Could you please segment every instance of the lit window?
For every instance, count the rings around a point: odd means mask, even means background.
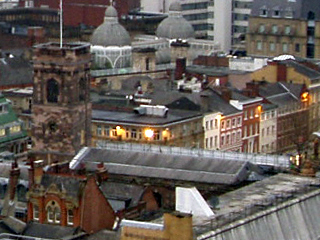
[[[10,133],[16,133],[21,131],[21,126],[19,125],[14,126],[10,127]]]
[[[1,129],[0,130],[0,136],[5,136],[5,129],[3,128]]]

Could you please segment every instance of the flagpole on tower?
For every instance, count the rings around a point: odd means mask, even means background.
[[[62,48],[63,40],[63,9],[62,7],[63,3],[62,1],[64,0],[60,0],[59,6],[60,12],[60,48]]]

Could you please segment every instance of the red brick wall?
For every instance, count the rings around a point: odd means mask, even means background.
[[[89,233],[93,233],[98,231],[102,229],[112,229],[114,222],[115,218],[115,214],[111,206],[106,199],[101,191],[97,186],[95,178],[92,175],[88,180],[84,192],[82,199],[81,207],[83,210],[82,216],[82,220],[80,225],[85,232]]]
[[[102,23],[104,19],[104,15],[107,5],[109,5],[109,1],[103,0],[63,0],[64,24],[70,26],[77,26],[82,23],[88,26],[93,26],[97,27]],[[139,7],[139,0],[115,0],[114,5],[118,12],[119,18],[123,15],[127,15],[129,10],[135,8]],[[39,7],[42,5],[46,5],[53,9],[58,9],[60,0],[34,0],[34,6]],[[21,0],[19,4],[21,7],[25,7],[25,0]]]

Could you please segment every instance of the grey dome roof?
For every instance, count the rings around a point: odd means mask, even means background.
[[[178,2],[173,2],[169,7],[169,11],[177,11],[181,12],[182,10],[181,4]]]
[[[159,25],[156,31],[156,33],[157,37],[173,39],[183,39],[194,38],[195,34],[194,30],[192,26],[186,19],[182,17],[181,12],[181,6],[179,2],[173,2],[170,6],[169,11],[170,9],[169,16],[169,17],[163,20],[162,21]]]
[[[106,10],[105,12],[105,16],[108,17],[118,17],[118,15],[117,11],[113,6],[109,6]]]
[[[118,14],[116,10],[113,6],[110,6],[106,9],[104,22],[94,31],[91,37],[91,41],[90,41],[92,45],[105,46],[105,47],[110,46],[124,46],[131,45],[131,39],[129,34],[126,30],[118,21]]]

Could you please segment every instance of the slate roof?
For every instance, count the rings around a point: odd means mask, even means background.
[[[47,189],[52,185],[50,184],[55,184],[60,191],[64,190],[67,192],[68,196],[72,196],[73,198],[78,199],[79,194],[80,195],[83,188],[83,183],[82,179],[73,177],[56,175],[46,174],[44,174],[41,180],[41,185],[46,189]]]
[[[303,86],[302,84],[298,84],[281,82],[276,82],[278,83],[268,83],[263,86],[259,86],[259,95],[265,98],[272,103],[280,107],[285,105],[297,103],[300,99],[300,95],[302,91]]]
[[[28,60],[24,59],[21,57],[6,57],[4,58],[0,58],[0,87],[20,85],[32,85],[33,81],[33,70],[32,66]]]
[[[308,13],[309,11],[313,11],[315,14],[315,20],[319,20],[320,18],[320,14],[316,14],[320,12],[319,0],[297,0],[291,1],[275,0],[271,1],[261,0],[255,0],[252,4],[252,9],[251,14],[254,16],[259,16],[260,14],[260,9],[263,8],[269,10],[267,15],[268,17],[272,17],[273,13],[272,9],[275,9],[280,10],[280,17],[284,18],[285,16],[285,10],[291,10],[293,15],[294,20],[295,19],[307,19]]]
[[[203,92],[208,98],[208,104],[209,102],[208,110],[206,111],[211,112],[209,111],[216,112],[221,112],[222,114],[226,116],[239,113],[242,111],[240,111],[234,107],[228,102],[221,98],[221,96],[217,91],[213,90],[208,90]]]
[[[167,179],[215,184],[235,184],[246,179],[251,171],[253,166],[249,162],[217,158],[192,155],[180,155],[164,153],[156,153],[152,152],[120,149],[108,149],[88,148],[81,156],[81,161],[85,164],[87,169],[92,170],[96,168],[97,163],[103,162],[106,168],[110,174],[114,174],[123,175],[153,178]],[[74,164],[72,160],[71,165]]]
[[[140,115],[136,114],[132,111],[133,112],[116,111],[96,110],[92,110],[92,120],[100,121],[98,120],[109,122],[116,124],[139,124],[148,125],[161,126],[169,124],[173,124],[180,121],[193,118],[197,118],[201,117],[201,113],[193,111],[173,110],[169,109],[167,117],[152,116],[146,115]]]
[[[79,229],[77,228],[68,227],[64,227],[57,225],[42,224],[34,222],[29,222],[24,232],[23,231],[23,236],[35,237],[35,238],[56,239],[63,239],[69,236],[75,235],[75,234],[79,233]]]
[[[320,78],[320,72],[319,72],[308,67],[304,65],[299,63],[299,62],[292,60],[288,60],[280,63],[285,64],[291,67],[292,67],[299,73],[306,76],[312,80]]]
[[[100,188],[104,195],[108,200],[112,199],[122,201],[130,200],[130,203],[128,207],[130,207],[137,206],[144,192],[145,188],[141,186],[129,184],[115,182],[111,182],[105,181],[100,185]],[[114,209],[115,211],[119,210],[123,210],[121,209]]]

